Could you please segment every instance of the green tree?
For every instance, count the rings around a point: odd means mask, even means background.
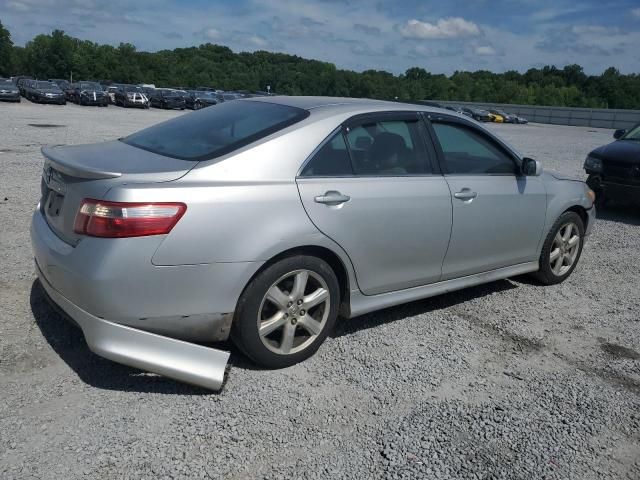
[[[0,22],[0,76],[10,76],[13,72],[13,44],[10,33]]]

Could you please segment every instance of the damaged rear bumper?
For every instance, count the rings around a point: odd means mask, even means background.
[[[229,352],[222,351],[140,330],[106,320],[92,315],[76,305],[56,290],[48,281],[36,262],[36,269],[40,282],[51,300],[70,317],[82,330],[89,348],[98,355],[113,361],[216,391],[222,388],[224,381]]]

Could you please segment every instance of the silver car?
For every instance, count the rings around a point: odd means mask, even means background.
[[[176,118],[121,139],[100,144],[43,148],[42,198],[32,218],[31,235],[38,277],[49,297],[81,327],[90,348],[100,356],[215,390],[221,387],[229,353],[196,343],[231,340],[256,363],[271,368],[286,367],[308,358],[319,348],[339,316],[345,318],[458,289],[531,272],[544,284],[560,283],[572,273],[595,219],[594,194],[583,182],[542,170],[540,162],[521,155],[468,117],[437,108],[369,100],[310,97],[263,97],[229,102]]]

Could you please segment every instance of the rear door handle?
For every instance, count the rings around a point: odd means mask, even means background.
[[[454,197],[463,201],[472,200],[477,197],[477,192],[472,191],[468,188],[464,188],[459,192],[454,193]]]
[[[334,206],[342,204],[350,200],[350,198],[348,195],[344,195],[337,191],[328,191],[323,195],[314,197],[314,201],[317,203],[326,204],[324,205]]]

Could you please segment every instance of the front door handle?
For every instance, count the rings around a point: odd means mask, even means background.
[[[454,197],[461,200],[465,201],[469,201],[472,200],[477,197],[477,192],[472,191],[468,188],[464,188],[459,192],[454,193]]]
[[[314,197],[314,201],[317,203],[326,204],[324,205],[334,206],[342,204],[350,200],[350,196],[344,195],[337,191],[328,191],[323,195]]]

